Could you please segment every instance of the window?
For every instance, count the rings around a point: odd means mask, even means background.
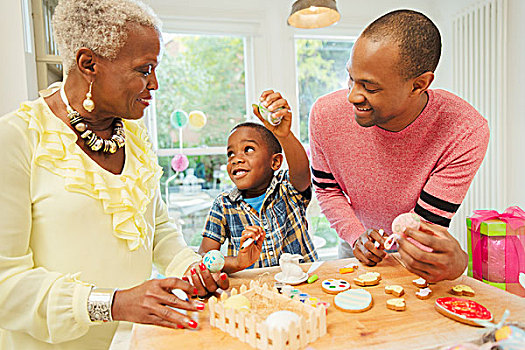
[[[159,88],[155,93],[155,115],[157,151],[164,174],[161,180],[161,186],[172,217],[179,220],[187,243],[192,246],[199,246],[202,239],[201,234],[207,214],[215,198],[220,192],[232,185],[225,169],[226,164],[225,147],[227,136],[234,125],[245,120],[247,111],[245,60],[245,38],[237,36],[185,35],[170,33],[163,33],[165,48],[162,61],[157,70]],[[181,154],[188,156],[189,165],[186,170],[176,173],[171,166],[172,158]],[[201,111],[207,118],[204,126],[188,122],[187,115],[193,111]]]
[[[350,56],[351,50],[355,40],[351,38],[335,39],[322,39],[297,37],[295,41],[297,73],[298,99],[300,124],[300,140],[307,148],[309,141],[308,126],[310,109],[317,98],[328,93],[348,86],[348,74],[346,68],[346,64]],[[331,229],[328,220],[321,212],[317,200],[313,199],[308,209],[307,214],[309,225],[309,232],[317,249],[320,259],[324,260],[337,258],[338,237],[335,230]]]
[[[305,143],[309,143],[308,130],[309,113],[313,104],[317,98],[330,92],[347,87],[348,81],[348,75],[346,67],[354,41],[353,39],[328,40],[301,38],[295,40],[296,51],[297,79],[299,104],[301,142]]]
[[[38,84],[38,90],[45,89],[54,82],[61,81],[63,76],[62,61],[58,54],[58,50],[54,41],[51,20],[52,16],[59,0],[32,0],[36,56],[36,61]]]

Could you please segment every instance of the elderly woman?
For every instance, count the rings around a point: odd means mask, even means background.
[[[197,323],[171,307],[195,311],[203,310],[204,304],[190,297],[228,288],[228,279],[225,273],[212,275],[200,261],[200,257],[185,245],[182,236],[169,221],[166,206],[161,200],[158,184],[161,172],[148,140],[146,130],[140,120],[158,85],[155,73],[161,49],[159,21],[148,7],[134,0],[60,0],[52,23],[68,79],[44,98],[22,104],[19,110],[0,118],[0,161],[2,168],[0,179],[0,328],[0,349],[108,349],[119,320],[159,325],[174,328],[197,328]],[[153,262],[164,275],[184,277],[145,281],[150,277]],[[190,298],[180,293],[172,293],[173,289],[182,289]]]

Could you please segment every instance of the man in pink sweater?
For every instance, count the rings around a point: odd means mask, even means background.
[[[406,235],[432,248],[434,252],[425,252],[404,238],[399,241],[399,253],[409,270],[430,281],[453,279],[462,274],[467,264],[467,256],[458,243],[446,230],[465,196],[470,184],[482,161],[488,145],[489,133],[487,121],[468,103],[451,93],[441,90],[429,90],[441,52],[441,40],[438,28],[423,14],[408,10],[398,10],[382,16],[367,27],[355,43],[348,66],[350,89],[333,92],[318,99],[312,108],[310,116],[310,140],[314,186],[323,212],[344,242],[340,248],[340,258],[355,255],[360,261],[371,266],[381,261],[385,254],[383,249],[384,238],[377,232],[382,228],[389,235],[393,219],[399,214],[412,211],[428,222],[419,231],[407,230]],[[349,254],[341,257],[346,245]]]

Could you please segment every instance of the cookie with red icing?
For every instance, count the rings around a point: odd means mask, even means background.
[[[435,307],[437,311],[445,316],[460,322],[471,325],[480,326],[475,321],[491,321],[493,318],[491,312],[482,305],[472,300],[453,297],[443,297],[437,299],[435,303]]]

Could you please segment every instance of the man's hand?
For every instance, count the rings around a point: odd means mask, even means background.
[[[425,279],[430,282],[437,282],[443,280],[453,280],[460,276],[464,271],[468,262],[468,255],[461,248],[457,240],[443,227],[428,223],[422,222],[419,230],[406,228],[405,235],[433,249],[433,252],[425,252],[417,247],[405,238],[400,238],[398,242],[401,259],[405,262],[408,270]]]
[[[381,261],[386,255],[383,249],[384,239],[382,235],[377,230],[369,229],[358,238],[354,244],[353,249],[354,256],[360,261],[366,265],[370,266],[374,266]]]

